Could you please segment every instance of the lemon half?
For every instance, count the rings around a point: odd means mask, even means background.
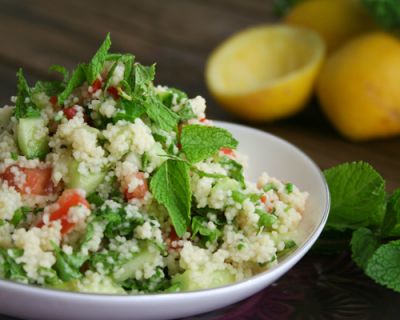
[[[297,27],[278,25],[264,25],[245,30],[229,38],[212,53],[207,63],[206,70],[206,82],[211,93],[222,106],[243,119],[254,121],[269,121],[289,116],[297,112],[304,106],[312,92],[314,82],[323,60],[325,51],[325,44],[319,35],[313,31]]]

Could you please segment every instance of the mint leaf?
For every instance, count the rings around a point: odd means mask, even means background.
[[[37,108],[32,101],[31,96],[31,91],[27,82],[24,76],[22,69],[17,72],[17,90],[18,88],[17,94],[15,112],[15,116],[17,119],[24,118],[31,118],[40,117],[40,112]]]
[[[147,87],[151,85],[155,77],[155,64],[154,64],[150,66],[144,66],[138,63],[137,62],[134,66],[134,81],[135,79],[134,88],[134,93],[136,94],[140,94],[140,91],[145,91]]]
[[[387,208],[384,220],[382,225],[381,230],[382,235],[390,237],[395,236],[400,237],[400,188],[393,192],[393,193],[389,198],[387,204]]]
[[[366,274],[378,283],[396,291],[400,293],[400,240],[392,241],[384,245],[380,246],[370,258],[366,270]]]
[[[33,89],[32,90],[32,94],[43,92],[49,97],[53,96],[57,96],[59,94],[63,91],[65,87],[64,86],[61,82],[55,81],[37,81]]]
[[[331,196],[331,209],[327,225],[329,227],[341,230],[348,229],[355,229],[359,227],[378,227],[381,223],[383,219],[386,203],[385,182],[381,176],[368,164],[363,162],[354,162],[352,163],[345,163],[327,170],[324,172],[329,188]]]
[[[132,100],[134,101],[129,101],[124,99],[120,99],[117,104],[119,111],[113,117],[113,119],[114,123],[120,120],[124,120],[132,122],[137,118],[144,114],[146,110],[142,103],[136,99]]]
[[[68,98],[75,88],[79,87],[81,85],[85,82],[86,78],[85,69],[86,71],[86,65],[82,64],[79,64],[78,66],[73,72],[70,79],[66,85],[64,91],[59,94],[58,99],[58,104],[62,105],[67,98]]]
[[[182,132],[180,141],[182,146],[182,150],[185,154],[188,160],[193,163],[199,162],[212,156],[222,147],[231,148],[236,148],[238,144],[238,141],[232,137],[231,133],[226,130],[221,128],[199,125],[187,125],[182,127]]]
[[[67,82],[69,77],[69,73],[67,69],[64,67],[60,65],[54,65],[49,68],[49,71],[52,71],[60,73],[63,77],[63,81],[66,82]]]
[[[372,231],[366,228],[359,228],[353,232],[351,242],[352,258],[359,267],[365,270],[367,267],[369,259],[379,246],[380,244],[377,238]]]
[[[108,55],[108,51],[111,46],[111,43],[110,34],[108,33],[104,41],[100,47],[91,60],[86,69],[86,78],[89,85],[92,84],[97,77],[100,73],[103,67],[103,65],[106,60]]]
[[[160,128],[168,132],[172,131],[176,128],[179,118],[175,113],[162,104],[158,97],[154,94],[150,93],[147,98],[145,104],[146,112],[150,119],[156,123]]]
[[[189,169],[186,163],[182,161],[169,159],[160,166],[150,181],[150,189],[157,202],[165,206],[168,212],[177,235],[182,237],[190,223],[191,196],[191,191],[189,179]]]

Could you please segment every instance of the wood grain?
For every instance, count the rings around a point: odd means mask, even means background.
[[[252,25],[277,21],[271,10],[271,0],[173,0],[165,1],[149,0],[145,1],[131,0],[110,1],[96,0],[83,1],[9,0],[0,0],[0,31],[2,38],[0,49],[0,103],[4,105],[15,92],[15,73],[18,67],[23,67],[30,81],[51,77],[47,70],[51,64],[61,64],[71,68],[79,62],[87,60],[94,52],[107,32],[111,32],[113,41],[113,51],[133,52],[139,61],[146,63],[157,62],[158,67],[157,82],[181,88],[191,95],[204,95],[209,101],[208,113],[210,118],[222,120],[240,122],[225,112],[210,98],[204,83],[203,72],[207,57],[215,46],[232,33]],[[323,169],[345,161],[364,160],[370,162],[386,179],[390,190],[400,185],[400,138],[395,138],[365,143],[353,143],[345,140],[337,134],[320,111],[316,101],[312,101],[305,111],[293,118],[271,124],[253,125],[259,128],[276,134],[290,141],[308,153]]]

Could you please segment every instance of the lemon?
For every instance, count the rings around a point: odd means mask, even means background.
[[[324,54],[324,43],[318,34],[306,29],[281,25],[263,25],[245,30],[229,38],[212,53],[208,60],[205,74],[208,87],[212,95],[229,111],[246,120],[257,121],[269,121],[289,116],[301,110],[311,94],[314,82],[323,60]]]
[[[366,140],[376,138],[393,136],[400,133],[400,40],[394,36],[381,32],[376,32],[355,39],[349,42],[330,56],[321,71],[317,84],[318,95],[323,109],[336,128],[345,136],[353,140]]]
[[[372,19],[368,14],[363,7],[360,0],[309,0],[307,1],[302,1],[293,8],[284,19],[285,22],[291,25],[303,26],[315,30],[322,36],[326,43],[328,52],[330,53],[350,39],[363,33],[377,28]]]

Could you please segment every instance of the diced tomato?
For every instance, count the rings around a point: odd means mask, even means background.
[[[53,107],[57,105],[58,101],[58,100],[57,96],[51,96],[49,100]]]
[[[130,178],[126,179],[125,196],[127,200],[136,199],[143,199],[148,191],[148,187],[147,180],[145,177],[143,172],[138,172],[133,175],[133,179],[134,178],[141,180],[143,183],[136,187],[133,191],[129,192],[128,190],[128,186],[130,182]]]
[[[92,88],[92,93],[94,93],[100,89],[102,88],[102,82],[101,80],[97,78],[96,81],[95,79],[91,86]]]
[[[234,156],[234,152],[233,150],[229,148],[224,148],[224,147],[219,150],[226,155],[233,156]]]
[[[262,195],[260,199],[262,203],[266,203],[267,199],[265,195]]]
[[[51,180],[52,172],[52,168],[24,168],[17,165],[12,165],[5,170],[0,176],[0,179],[7,181],[8,185],[14,187],[19,192],[23,194],[40,195],[47,195],[55,192],[55,187]],[[25,176],[25,179],[22,178]]]
[[[63,111],[64,114],[68,120],[70,120],[75,117],[76,113],[77,115],[77,110],[74,106],[72,107],[64,108]]]
[[[63,235],[69,232],[74,226],[74,224],[68,221],[68,212],[71,207],[82,205],[90,209],[90,205],[88,202],[77,190],[73,189],[66,189],[63,193],[59,198],[55,206],[57,208],[51,212],[49,219],[51,221],[60,220],[62,227],[61,232]],[[43,226],[43,220],[36,226],[40,227]]]
[[[107,88],[107,92],[111,95],[112,95],[115,100],[119,99],[119,93],[117,88],[113,86],[111,86]]]
[[[207,119],[205,118],[201,118],[199,121],[203,123],[207,121]]]

